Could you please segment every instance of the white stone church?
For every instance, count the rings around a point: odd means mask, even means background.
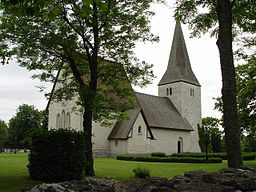
[[[129,118],[118,122],[114,122],[112,126],[106,127],[100,125],[99,123],[93,122],[93,149],[94,155],[112,156],[117,155],[148,154],[154,152],[162,152],[169,154],[183,152],[200,152],[200,148],[198,142],[198,136],[197,125],[201,123],[201,86],[193,72],[190,63],[180,23],[177,22],[176,24],[169,60],[166,71],[158,85],[158,96],[139,93],[135,93],[137,99],[138,105],[134,108],[127,111]],[[68,128],[83,130],[82,123],[83,120],[81,111],[74,112],[73,108],[76,102],[69,101],[57,102],[49,100],[48,106],[49,116],[49,129]]]

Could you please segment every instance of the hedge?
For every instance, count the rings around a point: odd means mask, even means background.
[[[28,168],[31,178],[35,180],[45,181],[52,182],[56,182],[68,180],[80,179],[84,176],[85,154],[85,145],[83,133],[74,131],[61,129],[59,130],[52,130],[42,133],[38,134],[32,138],[32,145],[31,150],[29,156],[29,161]]]
[[[191,153],[188,152],[184,153],[175,153],[170,156],[173,157],[184,157],[201,158],[205,158],[206,154],[204,153]],[[227,160],[227,157],[226,153],[208,153],[208,157],[211,158],[221,158],[223,160]],[[242,154],[243,158],[244,161],[249,160],[255,160],[255,153],[244,153]]]
[[[150,156],[155,157],[166,157],[166,154],[162,152],[154,152],[150,154],[152,155]]]
[[[205,158],[201,158],[185,157],[159,157],[141,156],[116,156],[117,160],[135,161],[152,162],[171,162],[188,163],[222,163],[222,159],[220,158],[209,158],[207,162]]]

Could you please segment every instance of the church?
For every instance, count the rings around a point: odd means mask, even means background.
[[[95,156],[135,155],[148,154],[154,152],[163,152],[169,155],[173,153],[188,152],[200,152],[200,148],[198,142],[198,132],[197,127],[201,122],[201,86],[192,70],[181,26],[177,21],[175,28],[169,60],[167,68],[158,85],[158,96],[141,93],[135,93],[138,104],[134,108],[127,110],[128,118],[121,121],[115,121],[108,127],[103,126],[96,122],[93,122],[92,136],[93,146],[93,152]],[[75,128],[81,132],[83,129],[82,124],[83,120],[81,112],[73,110],[75,102],[69,101],[56,102],[50,99],[47,108],[49,112],[48,129],[69,128]]]

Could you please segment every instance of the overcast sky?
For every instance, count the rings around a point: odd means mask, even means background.
[[[221,92],[221,75],[218,52],[216,44],[216,39],[210,38],[206,35],[202,36],[200,39],[196,38],[191,39],[189,30],[186,25],[182,25],[183,32],[186,43],[191,65],[194,72],[202,87],[202,116],[205,117],[209,116],[220,117],[220,113],[212,108],[214,108],[214,100],[211,98],[220,96]],[[0,119],[8,122],[11,117],[14,116],[19,105],[24,104],[34,105],[41,110],[46,108],[47,101],[43,94],[36,86],[41,85],[42,83],[31,78],[33,72],[29,72],[25,69],[20,67],[14,63],[10,63],[9,65],[1,66],[0,73]],[[135,52],[139,58],[153,64],[154,66],[153,70],[157,78],[147,87],[142,89],[138,88],[135,88],[136,91],[157,95],[157,85],[165,71],[167,66],[170,52],[174,29],[175,25],[175,21],[172,17],[173,13],[173,9],[171,6],[159,5],[154,5],[153,10],[157,13],[152,19],[152,32],[160,37],[160,42],[152,44],[140,44],[136,47]],[[48,91],[51,91],[51,85],[48,85]]]

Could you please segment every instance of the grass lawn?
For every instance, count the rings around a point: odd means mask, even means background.
[[[95,158],[95,168],[96,176],[103,177],[108,177],[120,180],[129,179],[133,179],[133,174],[132,170],[139,166],[151,170],[151,176],[158,176],[171,178],[175,175],[182,174],[187,171],[194,170],[198,170],[215,171],[222,168],[226,167],[226,160],[221,164],[197,164],[175,163],[157,163],[145,162],[123,161],[119,161],[112,158]],[[29,178],[28,170],[26,166],[28,162],[27,158],[27,154],[8,154],[0,153],[0,192],[20,192],[20,189],[24,188],[28,188],[40,182],[34,181]],[[256,167],[256,160],[252,161],[244,161],[245,166],[251,166]]]

